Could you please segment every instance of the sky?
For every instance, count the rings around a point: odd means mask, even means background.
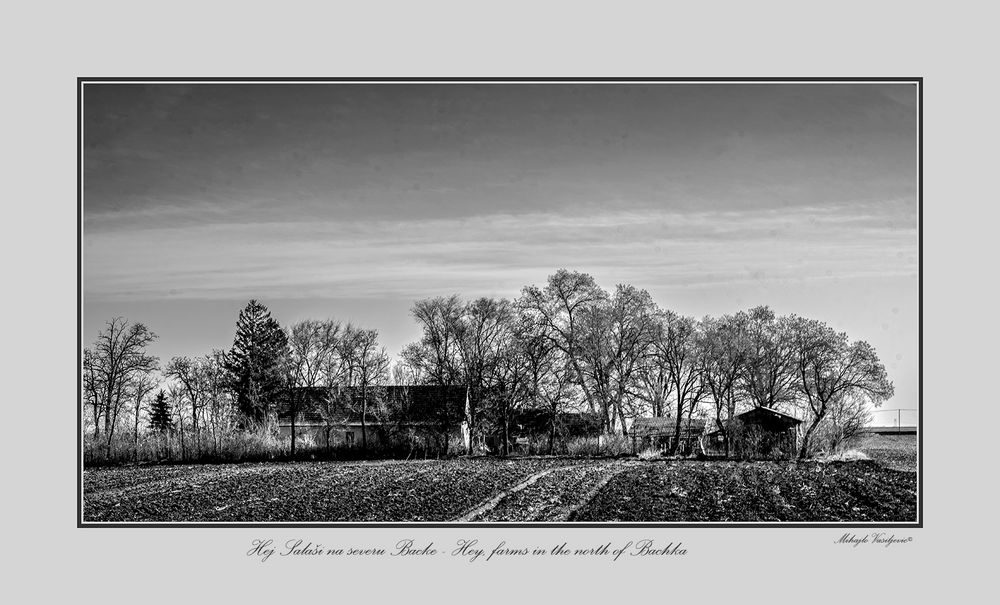
[[[87,84],[83,96],[83,198],[84,344],[91,343],[106,320],[118,315],[147,324],[160,337],[150,350],[162,359],[231,347],[237,314],[251,297],[264,302],[283,326],[305,318],[333,318],[377,329],[390,355],[420,336],[408,310],[417,299],[442,295],[515,297],[524,285],[540,284],[559,268],[588,272],[607,290],[622,282],[646,289],[662,307],[701,318],[766,304],[780,312],[814,317],[874,345],[896,386],[896,396],[882,408],[917,408],[918,254],[917,90],[914,84],[321,84]],[[896,412],[877,412],[875,424],[894,424]],[[915,424],[917,412],[902,412],[902,424]]]

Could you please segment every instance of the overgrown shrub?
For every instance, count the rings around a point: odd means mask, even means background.
[[[848,442],[863,433],[864,428],[871,423],[871,413],[864,399],[853,397],[838,397],[831,401],[826,415],[811,435],[807,456],[839,454],[848,446]]]
[[[735,458],[743,460],[764,459],[777,460],[791,458],[794,454],[795,443],[790,443],[791,439],[783,438],[781,434],[765,431],[755,424],[746,424],[735,418],[729,425],[728,434],[730,445],[730,455]]]
[[[849,449],[838,453],[827,455],[818,460],[822,462],[847,462],[865,460],[871,459],[865,453],[855,449]]]
[[[638,453],[638,458],[642,460],[651,460],[661,458],[664,454],[659,449],[653,448],[648,449],[644,449]]]

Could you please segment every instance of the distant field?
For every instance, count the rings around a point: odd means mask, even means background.
[[[365,522],[390,521],[421,522],[652,521],[675,522],[728,521],[913,521],[916,517],[916,474],[884,468],[875,462],[831,463],[722,462],[554,459],[467,459],[418,461],[273,463],[97,469],[84,472],[84,520],[90,522]]]
[[[848,447],[862,451],[872,459],[889,468],[913,472],[917,471],[918,445],[917,435],[896,434],[885,434],[883,435],[867,435],[857,438],[847,445]]]

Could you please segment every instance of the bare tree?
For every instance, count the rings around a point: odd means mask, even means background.
[[[420,372],[404,361],[393,364],[390,372],[393,385],[401,386],[410,386],[419,384],[420,378]]]
[[[706,392],[706,386],[702,378],[702,368],[699,357],[699,326],[693,318],[678,315],[670,310],[660,313],[653,345],[657,361],[667,368],[676,408],[675,435],[671,448],[671,455],[677,452],[685,413],[690,423],[691,416]]]
[[[627,410],[633,418],[636,411],[626,404],[640,389],[639,372],[645,359],[649,355],[656,331],[657,308],[647,291],[637,289],[629,285],[618,285],[610,301],[610,331],[608,341],[613,389],[611,394],[613,398],[612,402],[621,426],[622,435],[628,437],[625,419]]]
[[[344,330],[339,323],[332,320],[304,320],[293,325],[287,331],[288,357],[285,365],[290,392],[288,396],[289,409],[291,418],[291,454],[295,455],[296,443],[296,418],[304,396],[303,391],[327,385],[331,382],[330,372],[339,376],[337,358]]]
[[[167,399],[170,403],[170,411],[174,418],[171,419],[173,424],[177,429],[176,433],[179,437],[181,449],[181,461],[187,460],[187,448],[186,437],[185,416],[187,411],[186,398],[182,386],[176,383],[168,383],[167,390]]]
[[[745,313],[746,321],[747,348],[741,381],[741,387],[755,407],[776,408],[783,404],[794,403],[796,395],[795,386],[796,375],[794,365],[795,361],[793,345],[791,341],[788,317],[777,317],[770,308],[764,306],[754,308]]]
[[[577,368],[581,371],[580,382],[590,394],[595,409],[600,415],[602,432],[611,434],[615,420],[613,415],[616,410],[614,406],[613,363],[614,347],[611,342],[612,316],[607,300],[602,300],[581,310],[577,317],[578,334],[575,348],[578,358]]]
[[[403,359],[420,377],[420,382],[435,385],[443,389],[448,386],[462,384],[462,361],[461,324],[465,306],[457,295],[418,301],[411,310],[411,314],[421,326],[422,334],[420,341],[406,345],[401,354]],[[444,438],[444,452],[448,453],[448,443],[447,434],[455,420],[447,406],[443,405],[441,409],[436,410],[438,429]]]
[[[139,460],[138,450],[139,448],[139,425],[142,406],[148,395],[157,387],[158,383],[151,375],[141,375],[132,381],[132,390],[131,394],[134,404],[134,425],[133,438],[134,460],[137,464]]]
[[[342,412],[353,407],[353,396],[350,389],[338,384],[331,384],[326,386],[324,396],[320,401],[318,411],[324,423],[324,432],[325,446],[329,450],[331,446],[330,435],[334,428],[342,425],[347,419]]]
[[[574,377],[582,390],[591,412],[596,412],[596,407],[593,395],[584,378],[585,374],[581,366],[579,343],[581,336],[580,316],[589,308],[606,299],[608,294],[597,285],[594,279],[588,274],[559,269],[555,274],[549,276],[545,287],[527,286],[522,290],[522,298],[525,308],[538,315],[539,319],[551,329],[548,334],[555,345],[565,354],[574,370]]]
[[[510,429],[515,415],[529,399],[531,394],[530,383],[530,368],[524,346],[526,342],[521,336],[521,327],[513,322],[513,314],[508,314],[505,320],[500,323],[503,327],[496,342],[496,362],[488,379],[488,401],[495,418],[499,421],[501,432],[501,455],[508,456],[511,436]]]
[[[602,416],[603,430],[608,433],[620,430],[623,436],[628,437],[626,417],[635,417],[636,409],[634,402],[641,389],[640,370],[652,341],[655,307],[648,293],[627,285],[619,285],[610,299],[591,306],[581,314],[582,335],[580,347],[583,368],[587,381],[599,404]]]
[[[106,328],[99,333],[92,349],[84,351],[84,388],[95,411],[95,438],[99,435],[98,418],[103,417],[107,453],[110,457],[113,435],[122,409],[126,402],[135,382],[155,371],[158,367],[158,359],[146,352],[146,347],[157,338],[143,323],[130,323],[124,318],[116,317],[107,322]]]
[[[549,455],[553,453],[557,431],[560,421],[561,414],[571,405],[577,396],[574,391],[577,387],[571,379],[573,372],[564,356],[560,352],[554,351],[551,370],[547,375],[548,379],[543,383],[544,387],[538,391],[538,395],[545,404],[550,416],[548,451]]]
[[[202,359],[204,373],[206,396],[204,404],[208,414],[208,421],[211,431],[213,443],[213,452],[217,454],[223,434],[228,433],[233,427],[236,413],[235,406],[235,395],[231,389],[231,380],[226,369],[225,352],[221,350],[216,349]]]
[[[510,301],[502,298],[481,297],[464,305],[456,327],[459,341],[459,373],[463,383],[468,389],[472,412],[466,420],[470,431],[476,431],[477,417],[484,412],[483,407],[487,402],[479,399],[485,394],[496,388],[501,377],[502,364],[510,361],[501,358],[515,353],[512,331],[515,322],[514,307]],[[491,402],[497,404],[496,397],[492,397]],[[505,416],[505,421],[509,421],[509,416]],[[507,406],[501,401],[500,406]]]
[[[102,381],[102,373],[99,361],[91,349],[85,349],[83,356],[83,362],[84,404],[90,406],[92,410],[94,436],[95,440],[99,438],[101,414],[104,402],[102,395],[105,387]]]
[[[700,349],[702,372],[702,377],[714,404],[714,418],[716,426],[724,438],[725,455],[729,457],[730,449],[729,423],[735,415],[739,395],[738,382],[744,371],[747,342],[745,327],[746,323],[746,315],[741,313],[734,316],[724,316],[720,318],[705,318],[702,323],[703,327]]]
[[[368,445],[367,432],[367,424],[369,409],[369,396],[371,387],[379,387],[384,386],[388,376],[389,358],[384,348],[378,345],[378,331],[371,329],[356,330],[350,340],[353,344],[351,354],[348,359],[348,363],[355,378],[355,383],[361,392],[362,451],[367,452]]]
[[[520,347],[523,352],[527,375],[527,384],[529,404],[533,407],[546,409],[549,418],[548,454],[553,453],[556,432],[559,415],[568,398],[568,379],[571,374],[564,356],[547,333],[551,328],[523,309],[523,302],[519,302],[518,306],[521,310],[516,319],[519,330]]]
[[[812,414],[812,420],[802,438],[798,458],[803,459],[808,455],[811,436],[833,406],[844,397],[865,398],[877,406],[894,394],[894,387],[872,346],[864,341],[850,342],[845,333],[837,332],[824,323],[816,320],[795,317],[790,319],[794,356],[794,365],[798,379],[798,388],[803,395]]]
[[[637,371],[637,386],[635,394],[645,405],[653,417],[661,417],[669,412],[669,400],[672,394],[672,387],[669,369],[666,365],[660,362],[651,346],[651,353],[645,356],[641,365]]]
[[[836,451],[845,442],[861,434],[864,428],[868,426],[871,421],[872,416],[867,398],[850,394],[843,394],[833,398],[829,403],[826,417],[814,432],[811,442],[815,443],[819,435],[822,439],[825,447],[830,452]]]
[[[449,297],[441,297],[417,301],[410,312],[421,326],[422,334],[420,341],[408,345],[402,352],[403,359],[431,383],[441,386],[457,384],[460,378],[461,343],[459,334],[461,318],[463,313],[463,305],[457,294]]]
[[[199,358],[192,359],[186,356],[178,356],[171,358],[164,370],[164,376],[176,380],[179,386],[178,394],[186,399],[190,409],[193,434],[196,448],[200,451],[200,430],[199,421],[202,409],[206,404],[209,393],[208,370],[204,360]]]

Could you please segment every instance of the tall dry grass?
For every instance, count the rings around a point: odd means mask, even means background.
[[[83,463],[85,467],[138,464],[223,463],[298,460],[332,460],[438,458],[445,455],[444,443],[430,443],[408,439],[404,436],[382,443],[369,443],[366,449],[359,442],[351,446],[340,444],[329,446],[315,442],[311,435],[306,434],[297,436],[294,457],[291,452],[291,437],[280,437],[274,428],[262,427],[249,430],[232,430],[220,435],[203,432],[196,436],[192,431],[163,433],[153,432],[140,433],[138,441],[133,433],[115,434],[110,442],[102,435],[95,438],[91,432],[83,437]],[[447,455],[452,456],[464,453],[458,440],[451,438]]]

